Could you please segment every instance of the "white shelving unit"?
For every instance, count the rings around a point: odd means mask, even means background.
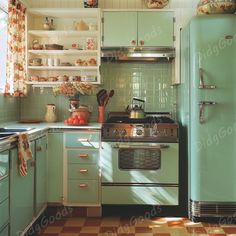
[[[90,83],[101,84],[100,71],[101,60],[100,43],[100,28],[101,16],[100,9],[94,8],[61,9],[49,8],[31,8],[27,10],[27,72],[28,80],[27,84],[34,86],[48,87],[60,84],[63,82],[54,82],[44,81],[46,82],[31,81],[32,76],[37,78],[44,77],[42,78],[57,77],[67,75],[69,78],[81,76],[82,80],[81,82],[86,82],[86,76],[88,76],[90,82],[93,76],[95,81]],[[77,30],[76,25],[83,20],[88,26],[91,24],[96,27],[90,28],[92,30]],[[53,61],[56,60],[62,63],[71,63],[72,66],[48,66],[48,59]],[[46,50],[45,44],[57,44],[63,46],[63,50]],[[47,17],[50,23],[53,19],[53,30],[45,30],[43,26]],[[42,66],[33,66],[29,62],[36,58],[42,58]],[[37,50],[33,49],[33,40],[38,40],[39,44],[44,46],[42,50]],[[95,43],[94,49],[87,49],[86,42],[91,38]],[[76,61],[79,60],[85,61],[85,65],[80,66],[76,65]],[[92,65],[86,64],[91,59],[96,59],[96,64]]]

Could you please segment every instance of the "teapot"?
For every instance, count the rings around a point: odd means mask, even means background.
[[[81,20],[78,22],[74,22],[74,28],[78,31],[85,31],[89,30],[89,27],[85,21]]]
[[[128,111],[130,112],[129,118],[134,119],[141,119],[145,118],[145,112],[143,107],[142,109],[142,105],[140,105],[134,104],[134,101],[143,102],[141,103],[145,104],[145,101],[137,98],[133,98],[132,100],[132,104],[129,110],[129,106],[128,105],[127,110]]]
[[[57,120],[56,113],[56,108],[55,104],[47,104],[46,108],[45,121],[48,122],[55,122]]]

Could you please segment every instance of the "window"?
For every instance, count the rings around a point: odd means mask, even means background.
[[[2,93],[6,79],[6,66],[7,48],[7,21],[8,15],[6,11],[0,8],[0,90]]]

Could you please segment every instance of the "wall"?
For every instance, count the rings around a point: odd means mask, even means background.
[[[101,75],[103,79],[103,87],[108,90],[114,89],[115,93],[114,97],[110,99],[106,111],[125,111],[126,107],[131,103],[132,97],[139,97],[146,100],[146,111],[172,111],[176,100],[175,88],[171,86],[171,81],[172,67],[170,63],[151,64],[135,63],[103,63],[101,70]],[[51,88],[45,88],[43,91],[38,88],[34,90],[31,90],[28,97],[21,99],[21,118],[34,118],[43,120],[46,109],[46,104],[51,103],[55,103],[57,108],[58,121],[62,121],[69,116],[69,99],[62,95],[54,97]],[[80,96],[81,104],[85,104],[91,106],[92,110],[92,116],[91,121],[97,121],[97,102],[96,95],[90,96]]]
[[[79,7],[83,7],[83,1],[81,0],[36,0],[38,1],[32,0],[25,0],[23,1],[27,3],[32,7]],[[125,9],[128,8],[139,9],[146,8],[144,2],[144,0],[98,0],[99,2],[99,7],[102,8],[121,8]],[[170,4],[166,7],[171,8],[195,8],[199,0],[170,0]]]
[[[17,121],[19,118],[20,113],[19,108],[19,99],[15,98],[7,98],[2,95],[0,95],[0,122],[13,121]]]

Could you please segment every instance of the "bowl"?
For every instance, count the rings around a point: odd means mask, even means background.
[[[209,14],[233,14],[236,10],[236,4],[235,0],[200,0],[197,7],[197,13],[198,15]]]
[[[145,0],[146,7],[150,9],[160,9],[165,7],[169,2],[169,0]]]
[[[81,117],[86,123],[89,123],[89,121],[91,113],[88,109],[89,108],[77,108],[79,109],[74,109],[72,112],[72,117],[77,116]]]

